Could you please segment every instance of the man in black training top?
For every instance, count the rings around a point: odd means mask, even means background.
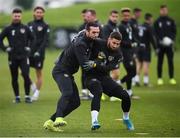
[[[109,14],[109,19],[107,23],[107,25],[106,23],[103,27],[103,39],[107,40],[108,39],[110,34],[112,33],[110,32],[119,31],[118,24],[117,26],[119,19],[119,12],[116,10],[111,10]],[[119,68],[119,66],[116,67],[118,68],[116,68],[111,71],[111,75],[112,79],[118,83],[118,85],[120,81],[119,80],[120,73]],[[120,100],[114,97],[112,97],[111,96],[110,101],[113,101]],[[105,100],[105,96],[103,94],[102,96],[102,100]]]
[[[157,39],[158,49],[159,49],[157,67],[157,71],[158,79],[157,84],[159,85],[163,85],[164,83],[163,79],[162,78],[162,68],[164,56],[166,54],[167,56],[169,72],[169,79],[170,77],[169,83],[173,85],[177,84],[176,83],[176,81],[174,78],[174,65],[173,61],[174,57],[174,49],[173,45],[176,37],[176,25],[174,20],[168,16],[168,9],[166,5],[162,5],[160,8],[160,17],[155,21],[154,26],[155,31]]]
[[[131,104],[130,96],[128,94],[126,90],[125,90],[110,77],[110,71],[117,67],[123,59],[121,52],[119,48],[122,37],[120,33],[118,32],[112,32],[109,37],[107,41],[103,40],[96,40],[90,56],[90,61],[86,62],[86,65],[84,65],[84,69],[88,71],[85,73],[86,77],[86,81],[85,81],[87,86],[90,91],[94,96],[92,100],[91,107],[92,127],[90,129],[95,130],[100,128],[100,125],[98,121],[98,116],[100,108],[100,102],[102,94],[102,92],[111,97],[112,96],[122,99],[122,105],[121,105],[123,112],[123,121],[126,126],[128,130],[134,130],[134,127],[129,118],[129,112]]]
[[[78,71],[80,65],[82,68],[84,64],[88,61],[94,41],[94,39],[98,37],[99,35],[100,30],[99,29],[99,25],[95,23],[88,23],[86,26],[85,30],[82,34],[81,37],[77,37],[73,40],[72,45],[65,49],[59,57],[52,72],[53,77],[57,84],[62,94],[58,102],[56,112],[51,116],[49,120],[47,120],[44,124],[44,128],[47,129],[54,131],[63,131],[59,128],[67,124],[67,123],[68,122],[64,121],[64,116],[65,117],[78,107],[80,106],[80,101],[78,89],[74,80],[73,75],[74,74]]]
[[[152,15],[150,13],[146,13],[144,17],[145,18],[145,22],[143,24],[139,26],[139,31],[138,35],[139,39],[139,49],[137,55],[138,62],[140,66],[137,71],[135,82],[135,83],[140,85],[140,73],[143,68],[143,81],[145,86],[149,86],[149,67],[151,60],[151,44],[156,52],[157,47],[156,44],[155,34],[152,27],[153,21]]]
[[[34,20],[28,23],[28,25],[31,30],[35,36],[36,38],[36,42],[31,49],[30,60],[30,66],[34,68],[35,68],[36,72],[37,81],[36,84],[31,81],[31,88],[33,92],[32,100],[38,100],[40,89],[42,85],[42,70],[45,57],[45,49],[48,45],[49,30],[49,26],[48,25],[44,20],[44,13],[45,11],[43,7],[36,7],[35,6],[33,16],[34,14]]]
[[[27,103],[31,103],[31,99],[29,95],[30,91],[30,87],[29,68],[29,60],[28,56],[30,52],[30,48],[32,44],[33,46],[34,40],[34,38],[32,33],[28,27],[28,26],[25,25],[21,23],[22,15],[22,11],[19,9],[14,9],[12,12],[12,23],[3,30],[0,36],[0,44],[3,49],[8,53],[8,58],[9,66],[11,74],[12,79],[11,81],[13,89],[15,96],[15,103],[19,103],[21,102],[19,93],[18,74],[18,70],[20,67],[22,75],[22,76],[24,80],[25,98],[25,102]],[[4,46],[3,41],[3,39],[6,37],[8,39],[9,45],[8,47]]]
[[[129,8],[123,8],[121,11],[122,16],[122,20],[120,25],[119,26],[119,31],[121,32],[122,36],[121,48],[123,55],[123,63],[124,67],[126,70],[127,74],[121,79],[121,83],[126,83],[127,87],[128,94],[131,96],[132,96],[132,79],[136,74],[136,66],[134,56],[134,48],[137,46],[136,43],[132,43],[134,42],[132,33],[132,29],[129,22],[130,16],[131,15],[130,12],[131,12]]]

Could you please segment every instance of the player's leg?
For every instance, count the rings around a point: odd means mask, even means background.
[[[9,67],[11,74],[11,82],[13,89],[15,97],[14,103],[15,102],[16,103],[20,103],[21,102],[20,99],[19,91],[18,78],[18,63],[14,60],[9,60]]]
[[[54,123],[54,125],[55,127],[64,126],[67,124],[63,119],[65,111],[67,108],[71,103],[71,99],[74,91],[73,90],[73,79],[71,75],[64,73],[57,73],[53,71],[53,77],[57,84],[59,88],[59,89],[61,92],[62,93],[60,99],[58,100],[56,112],[56,119]]]
[[[29,76],[29,59],[28,58],[24,58],[26,59],[22,59],[20,62],[20,65],[22,76],[24,80],[24,84],[25,94],[25,102],[27,103],[31,103],[32,102],[29,93],[30,95],[30,86],[31,82]]]
[[[94,130],[99,129],[100,127],[100,125],[98,121],[98,116],[100,109],[100,103],[103,89],[102,91],[102,89],[101,82],[96,78],[90,78],[86,80],[86,83],[89,90],[93,95],[93,98],[91,104],[91,121],[92,119],[91,123],[92,123],[91,129]]]
[[[114,81],[120,85],[121,83],[120,79],[119,81],[120,73],[120,68],[119,70],[120,66],[118,65],[115,69],[111,71],[111,77]],[[110,101],[119,101],[119,99],[115,97],[110,97]],[[102,95],[104,95],[103,93]],[[101,97],[101,99],[102,99],[102,98]]]
[[[81,79],[82,89],[80,98],[83,100],[88,100],[92,99],[93,96],[90,94],[85,84],[85,78],[86,78],[84,70],[82,70],[81,73]]]
[[[36,84],[35,88],[36,86],[36,88],[32,97],[33,102],[34,101],[38,100],[41,86],[42,86],[43,78],[42,73],[42,69],[36,69],[36,77],[37,79]]]
[[[123,120],[125,124],[129,131],[130,130],[134,130],[134,127],[131,121],[130,122],[129,113],[131,105],[131,100],[129,95],[126,90],[124,90],[121,86],[116,84],[113,80],[107,77],[104,77],[102,83],[103,88],[103,92],[109,96],[113,96],[118,98],[122,100],[121,107],[123,111]]]
[[[125,70],[126,68],[127,75],[122,78],[121,81],[122,82],[126,82],[128,94],[131,96],[132,96],[132,88],[131,90],[132,86],[132,79],[136,74],[136,68],[135,61],[133,60],[127,60],[129,61],[125,61],[124,64]]]
[[[161,48],[158,54],[157,68],[158,81],[157,82],[158,85],[163,85],[164,81],[163,83],[162,74],[162,70],[164,55],[164,49]]]
[[[32,97],[33,102],[34,101],[38,100],[40,92],[41,87],[43,82],[43,76],[42,71],[44,60],[43,58],[36,58],[38,59],[35,58],[33,59],[34,63],[33,67],[35,68],[36,72],[36,80],[37,78],[35,86],[33,91],[34,93]],[[34,84],[30,85],[32,86],[31,89],[33,86]]]
[[[133,85],[140,86],[140,74],[142,67],[142,63],[143,49],[141,48],[139,48],[137,53],[136,64],[136,76],[134,78],[134,82],[131,82],[135,84]]]
[[[176,80],[174,78],[174,63],[173,62],[174,54],[172,46],[171,48],[168,48],[166,52],[168,61],[169,77],[170,78],[169,83],[173,85],[177,84],[176,83]]]
[[[148,86],[149,84],[149,66],[150,62],[144,61],[143,64],[143,70],[144,74],[143,81],[145,86]]]

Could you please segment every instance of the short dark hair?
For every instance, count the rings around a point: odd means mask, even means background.
[[[13,9],[12,13],[22,13],[22,10],[20,8],[17,8]]]
[[[133,11],[133,13],[139,12],[143,11],[139,8],[134,8]]]
[[[119,40],[122,40],[122,34],[120,32],[116,31],[113,32],[112,31],[109,37],[112,38]]]
[[[88,10],[85,12],[89,12],[87,11],[91,12],[91,14],[95,16],[96,14],[96,10],[92,9],[86,9]]]
[[[39,9],[43,11],[44,13],[45,11],[45,9],[41,6],[36,6],[33,11],[39,10]]]
[[[94,22],[90,22],[86,24],[85,28],[86,30],[90,30],[90,27],[99,27],[99,24],[98,24]]]
[[[84,9],[80,12],[83,14],[87,12],[87,9]]]
[[[116,10],[111,10],[110,12],[110,16],[112,13],[118,14],[119,12]]]
[[[131,9],[127,7],[121,9],[121,13],[127,12],[131,12]]]
[[[165,8],[167,8],[167,5],[164,4],[160,6],[160,9]]]
[[[146,20],[150,20],[148,19],[152,18],[152,14],[150,13],[146,13],[144,16],[145,21]]]

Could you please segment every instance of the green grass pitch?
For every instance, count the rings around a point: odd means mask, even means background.
[[[177,48],[174,61],[175,65],[175,78],[178,84],[172,87],[169,83],[167,64],[167,58],[164,62],[163,78],[165,82],[165,86],[157,86],[156,83],[157,79],[156,72],[156,56],[152,53],[153,58],[150,67],[150,82],[154,86],[150,88],[142,87],[138,88],[134,86],[133,90],[135,94],[142,98],[139,100],[132,100],[131,117],[135,126],[135,131],[129,132],[125,128],[121,121],[117,120],[122,118],[122,113],[119,102],[109,102],[109,98],[105,101],[101,102],[101,110],[99,116],[99,120],[102,127],[98,131],[92,132],[90,129],[91,125],[90,110],[90,101],[82,101],[79,108],[66,117],[68,124],[63,133],[57,133],[46,131],[42,128],[43,124],[55,110],[60,93],[51,75],[52,68],[53,68],[55,59],[57,58],[60,52],[59,50],[53,51],[47,51],[47,53],[43,71],[44,79],[39,101],[32,104],[24,104],[24,91],[22,77],[19,75],[20,88],[20,92],[22,100],[22,104],[15,104],[11,102],[14,98],[11,86],[11,79],[8,67],[7,54],[0,52],[0,137],[79,137],[127,137],[131,136],[136,137],[150,137],[159,136],[163,137],[167,136],[171,137],[180,136],[180,64],[180,52]],[[155,18],[158,16],[159,9],[159,5],[166,3],[169,6],[170,14],[176,21],[178,30],[179,33],[180,28],[180,18],[178,9],[180,4],[180,0],[138,0],[136,1],[127,1],[98,4],[83,4],[61,9],[47,10],[46,14],[47,14],[46,18],[49,23],[54,26],[61,25],[73,25],[77,26],[81,23],[80,12],[83,8],[93,8],[97,9],[99,20],[105,23],[107,19],[108,11],[112,9],[119,9],[124,6],[135,7],[140,7],[143,9],[143,13],[148,12],[152,12]],[[0,15],[0,26],[5,25],[9,22],[10,16]],[[23,14],[25,23],[32,18],[32,13],[28,11]],[[80,91],[81,88],[80,81],[80,71],[75,76]],[[177,38],[176,45],[178,48],[180,44],[180,38],[178,34]],[[34,70],[31,68],[31,77],[35,80]],[[125,72],[122,66],[121,67],[121,77]]]
[[[69,115],[66,119],[69,125],[65,128],[63,133],[56,133],[50,132],[43,130],[42,126],[43,124],[55,110],[57,101],[60,95],[57,87],[51,75],[51,71],[53,67],[53,62],[59,54],[59,51],[48,51],[45,62],[44,71],[44,81],[43,86],[41,92],[39,101],[32,104],[25,104],[23,101],[21,104],[17,104],[11,103],[14,97],[11,86],[10,74],[8,69],[7,60],[7,55],[1,52],[1,61],[0,70],[1,74],[0,81],[0,136],[34,136],[49,136],[73,136],[77,137],[81,136],[83,137],[87,136],[92,137],[107,136],[111,137],[116,136],[116,137],[123,136],[180,136],[180,85],[179,87],[180,80],[179,73],[180,65],[178,65],[180,57],[180,52],[178,51],[175,55],[175,77],[179,85],[173,86],[169,85],[168,82],[167,67],[166,69],[167,64],[164,64],[164,75],[165,85],[160,87],[156,85],[156,57],[153,57],[153,60],[151,66],[150,80],[153,87],[149,88],[143,87],[137,88],[133,88],[135,94],[140,96],[142,98],[139,100],[132,100],[131,117],[134,123],[136,129],[132,132],[127,131],[121,121],[115,120],[122,118],[122,114],[119,102],[109,102],[109,98],[101,103],[101,109],[99,117],[99,120],[102,126],[99,130],[95,132],[91,132],[90,128],[91,124],[90,115],[90,101],[82,101],[80,107]],[[20,75],[20,92],[22,100],[24,100],[24,93],[22,77]],[[80,89],[80,72],[75,75],[77,83]],[[31,70],[31,75],[34,79],[34,72],[35,71]],[[124,74],[124,70],[122,67],[122,75]]]

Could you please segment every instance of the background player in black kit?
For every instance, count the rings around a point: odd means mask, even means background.
[[[107,23],[107,24],[104,25],[102,30],[103,32],[103,39],[107,40],[108,39],[110,34],[112,33],[110,32],[119,31],[118,24],[117,26],[119,19],[119,12],[116,10],[111,10],[109,14],[109,19]],[[116,81],[117,83],[121,83],[119,81],[120,70],[119,72],[119,66],[116,67],[118,68],[113,69],[111,72],[111,76],[115,82]],[[113,101],[120,100],[114,97],[112,97],[111,96],[110,101]],[[105,100],[105,96],[103,94],[102,96],[102,100]]]
[[[169,71],[169,79],[170,77],[169,83],[173,85],[176,84],[176,80],[174,78],[174,65],[173,61],[174,57],[174,49],[173,44],[175,40],[176,36],[176,28],[175,21],[171,18],[168,15],[168,9],[166,5],[162,5],[160,8],[160,17],[155,21],[154,26],[155,31],[157,38],[158,47],[159,51],[158,55],[157,70],[158,80],[157,84],[159,85],[163,85],[164,83],[162,77],[162,68],[164,56],[165,54],[167,55]]]
[[[129,8],[123,8],[121,11],[122,16],[122,20],[120,25],[119,26],[119,30],[122,35],[121,49],[123,54],[123,64],[126,70],[127,74],[121,79],[121,83],[125,83],[126,81],[127,86],[127,90],[129,95],[132,96],[132,89],[131,91],[132,85],[132,79],[136,74],[136,66],[134,56],[133,58],[134,52],[134,47],[138,45],[135,44],[135,46],[133,42],[132,29],[129,22],[130,18],[130,12],[131,12]]]
[[[54,80],[55,80],[62,94],[58,102],[56,112],[52,115],[50,119],[44,123],[44,128],[47,129],[54,131],[61,131],[59,127],[66,125],[67,123],[62,119],[65,117],[71,112],[80,106],[80,101],[78,89],[74,80],[73,75],[73,74],[77,72],[80,66],[82,67],[88,60],[91,53],[91,49],[93,45],[94,41],[94,39],[98,37],[99,35],[99,25],[95,23],[88,23],[86,26],[86,30],[84,31],[80,37],[76,37],[73,41],[71,46],[64,50],[58,59],[52,72]]]
[[[30,52],[30,48],[32,44],[33,46],[34,40],[34,38],[31,31],[30,30],[27,26],[21,23],[22,13],[23,12],[19,9],[14,9],[12,12],[12,23],[3,30],[0,36],[0,44],[4,50],[6,50],[8,53],[8,58],[9,66],[11,74],[12,79],[11,81],[13,89],[15,96],[15,103],[19,103],[21,102],[19,93],[18,76],[18,70],[20,67],[22,75],[22,76],[24,80],[25,98],[25,102],[27,103],[31,103],[31,99],[29,95],[30,91],[30,87],[29,68],[29,60],[28,56]],[[3,40],[6,36],[10,45],[7,47],[4,46],[3,41]]]
[[[138,62],[140,66],[136,72],[137,73],[135,78],[135,83],[140,85],[140,73],[143,68],[143,76],[144,74],[143,81],[145,86],[149,86],[149,65],[151,61],[151,44],[156,52],[156,50],[157,48],[155,34],[152,26],[153,22],[153,19],[151,14],[150,13],[146,13],[144,17],[145,21],[142,25],[139,26],[139,31],[138,35],[139,39],[139,46],[137,56]]]
[[[44,13],[45,11],[43,7],[38,7],[40,6],[34,8],[34,10],[33,17],[34,15],[34,20],[28,23],[28,25],[31,30],[35,36],[36,37],[36,41],[35,46],[34,44],[32,48],[31,46],[30,61],[30,66],[34,68],[35,68],[36,72],[37,81],[36,84],[33,83],[31,79],[31,86],[32,90],[34,93],[31,99],[34,100],[38,100],[40,89],[42,85],[42,70],[45,57],[45,49],[48,45],[49,32],[50,32],[48,24],[44,21]]]
[[[98,116],[100,108],[100,101],[102,93],[103,92],[107,95],[111,97],[112,96],[122,99],[123,120],[128,130],[134,130],[134,127],[129,118],[129,113],[131,102],[130,97],[127,92],[126,90],[125,90],[110,77],[110,71],[117,67],[123,59],[122,54],[119,48],[122,37],[120,33],[118,32],[112,32],[109,37],[107,41],[103,40],[99,40],[101,39],[95,41],[95,45],[92,50],[90,58],[90,61],[86,63],[87,64],[83,66],[88,70],[86,73],[86,84],[88,88],[90,91],[94,96],[92,100],[91,107],[92,126],[91,129],[94,130],[99,129],[100,125],[98,121]]]

